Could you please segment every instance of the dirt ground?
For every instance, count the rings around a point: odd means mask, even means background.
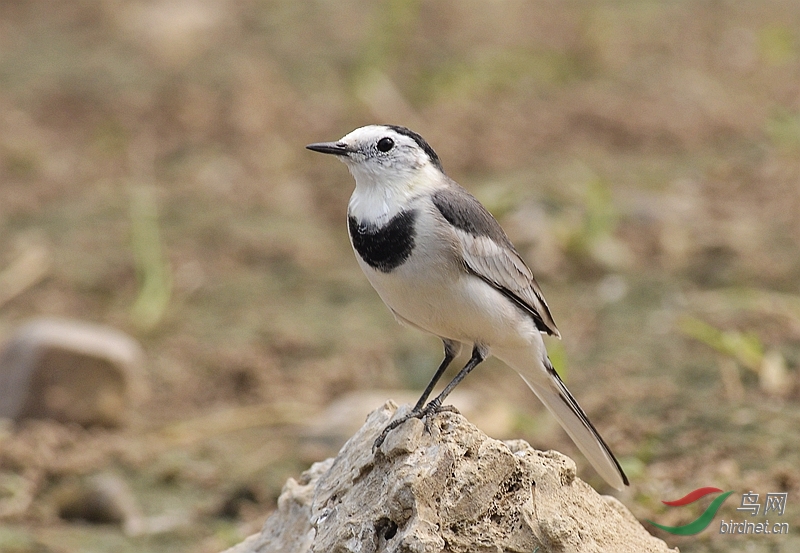
[[[398,326],[358,269],[348,243],[343,216],[353,184],[343,165],[303,149],[306,143],[336,139],[358,126],[375,122],[402,124],[422,133],[437,151],[448,174],[473,192],[497,216],[538,277],[564,339],[548,342],[554,363],[626,468],[633,485],[616,496],[640,519],[680,526],[699,516],[709,501],[672,509],[661,504],[705,485],[736,491],[707,530],[693,537],[675,537],[645,524],[653,533],[685,552],[800,551],[800,3],[793,0],[670,2],[612,0],[467,2],[334,2],[170,0],[0,1],[0,283],[0,339],[33,316],[52,315],[108,324],[135,336],[145,347],[151,395],[122,429],[84,428],[42,420],[0,424],[0,550],[12,552],[216,552],[257,531],[274,506],[284,480],[337,451],[347,434],[325,430],[326,408],[347,396],[363,415],[403,389],[413,399],[440,360],[440,341]],[[488,414],[477,424],[498,438],[524,438],[537,448],[560,450],[576,459],[580,476],[606,494],[609,490],[514,373],[492,360],[462,383]],[[750,517],[738,510],[741,494],[788,492],[785,514]],[[720,535],[719,520],[788,522],[790,535]],[[123,514],[81,512],[86,490],[100,486],[122,496]]]

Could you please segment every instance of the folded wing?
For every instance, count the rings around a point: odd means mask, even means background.
[[[453,225],[466,269],[502,293],[532,317],[541,332],[559,337],[559,332],[532,272],[516,251],[499,224],[478,200],[453,181],[451,185],[436,192],[433,196],[433,203],[445,219]]]

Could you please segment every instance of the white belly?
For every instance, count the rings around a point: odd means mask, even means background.
[[[386,304],[394,313],[399,320],[437,336],[469,344],[479,343],[491,347],[518,347],[530,344],[533,335],[539,335],[532,319],[498,291],[477,277],[468,273],[456,263],[446,244],[434,248],[426,247],[427,255],[421,253],[418,246],[406,262],[389,273],[380,272],[369,266],[359,258],[359,264],[372,285]]]

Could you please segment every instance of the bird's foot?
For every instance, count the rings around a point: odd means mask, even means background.
[[[372,448],[373,453],[377,451],[381,446],[390,432],[409,420],[415,418],[425,420],[426,431],[427,429],[427,420],[430,416],[442,411],[457,412],[456,408],[450,405],[442,406],[434,399],[422,408],[415,409],[403,416],[393,421],[387,425],[375,441]]]

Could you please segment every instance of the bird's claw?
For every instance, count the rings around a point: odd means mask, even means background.
[[[424,421],[426,430],[429,431],[427,420],[430,416],[443,411],[453,412],[457,412],[456,408],[452,406],[441,406],[433,400],[424,407],[417,410],[413,410],[407,414],[389,423],[383,430],[373,443],[372,450],[374,454],[381,446],[390,432],[412,418],[416,418]]]

